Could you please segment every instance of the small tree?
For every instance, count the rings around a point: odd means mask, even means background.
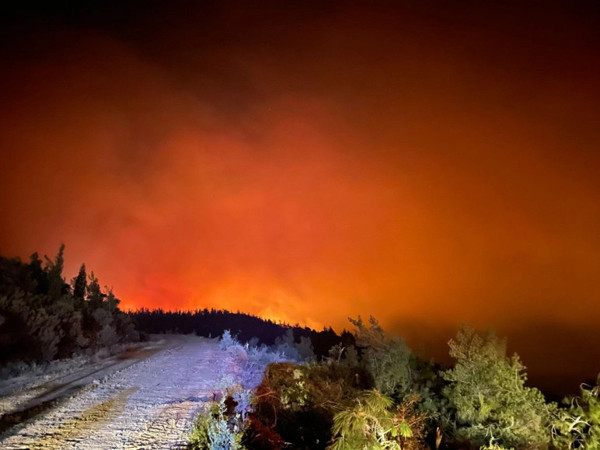
[[[112,288],[108,288],[108,286],[104,286],[107,293],[105,297],[104,302],[108,310],[111,314],[115,314],[118,310],[118,305],[120,301],[114,294]]]
[[[42,261],[39,257],[38,253],[36,252],[30,256],[30,261],[28,266],[31,276],[31,278],[35,284],[34,292],[33,293],[45,295],[48,294],[48,280],[47,273],[43,270],[42,265]]]
[[[73,278],[71,283],[73,296],[78,303],[82,304],[85,298],[87,286],[87,280],[86,269],[85,264],[82,264],[79,271],[77,277]]]
[[[64,264],[64,251],[65,245],[61,244],[59,251],[53,262],[45,255],[46,263],[45,272],[46,270],[49,285],[48,292],[49,297],[52,302],[58,300],[63,293],[65,286],[65,282],[62,275]]]
[[[104,299],[104,294],[102,293],[98,278],[97,279],[92,271],[89,276],[89,281],[87,287],[87,299],[89,303],[90,308],[93,310],[101,307]]]
[[[490,332],[484,337],[477,334],[469,327],[464,326],[459,330],[456,339],[449,341],[450,354],[456,361],[454,368],[443,373],[443,377],[449,384],[444,392],[456,413],[456,436],[460,439],[465,439],[475,446],[500,446],[508,448],[547,448],[550,440],[549,425],[554,404],[547,405],[541,392],[534,388],[525,387],[526,376],[524,372],[525,368],[516,354],[511,358],[506,357],[506,344]]]
[[[411,352],[402,339],[395,337],[388,337],[375,318],[371,316],[369,322],[369,326],[365,325],[360,317],[356,320],[348,319],[357,329],[355,334],[356,344],[362,351],[362,360],[365,367],[373,376],[375,387],[385,395],[399,394],[399,398],[410,392],[412,385],[412,377],[410,365]]]

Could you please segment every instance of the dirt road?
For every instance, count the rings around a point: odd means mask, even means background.
[[[193,336],[167,336],[160,344],[127,353],[92,367],[86,367],[45,384],[0,397],[0,414],[4,432],[0,436],[0,449],[159,449],[184,448],[194,417],[207,400],[211,400],[220,375],[217,371],[219,354],[217,341]]]

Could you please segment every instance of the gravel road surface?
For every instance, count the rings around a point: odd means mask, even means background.
[[[23,388],[17,386],[0,392],[0,449],[160,449],[185,448],[194,418],[207,401],[211,400],[221,375],[218,371],[219,350],[217,341],[195,336],[171,335],[145,346],[79,369],[44,383]]]

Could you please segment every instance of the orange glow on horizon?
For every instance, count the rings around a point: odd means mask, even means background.
[[[8,57],[3,71],[0,146],[0,253],[25,258],[34,251],[53,256],[64,241],[67,277],[75,276],[82,262],[116,292],[124,308],[202,309],[210,308],[238,310],[293,324],[348,329],[347,317],[375,315],[386,329],[445,341],[460,321],[517,334],[535,328],[596,329],[600,302],[600,186],[600,135],[599,38],[591,17],[564,6],[509,6],[474,2],[436,8],[415,1],[390,6],[302,3],[264,15],[242,2],[238,8],[164,2],[165,15],[145,10],[119,21],[70,25],[69,19],[21,25],[3,45]]]

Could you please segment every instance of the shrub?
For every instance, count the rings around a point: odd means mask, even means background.
[[[266,369],[269,365],[290,360],[278,353],[271,350],[265,346],[261,346],[259,347],[248,347],[248,357],[243,366],[241,382],[243,386],[250,389],[254,389],[260,384]]]
[[[421,448],[422,444],[425,416],[414,411],[414,399],[408,400],[399,406],[395,415],[393,411],[393,400],[376,390],[372,390],[363,393],[356,399],[350,407],[336,414],[333,421],[333,427],[334,443],[328,448],[332,450],[362,449],[377,450],[389,449],[396,450]]]
[[[491,333],[484,337],[478,335],[470,328],[464,326],[459,330],[456,339],[449,341],[450,354],[456,361],[454,368],[443,373],[443,377],[449,384],[445,390],[445,394],[456,415],[456,438],[466,440],[476,446],[497,446],[521,448],[547,448],[550,440],[549,426],[553,405],[547,405],[541,392],[534,388],[525,387],[526,376],[524,372],[524,367],[516,354],[511,358],[506,357],[506,344]]]
[[[288,363],[271,364],[267,369],[260,385],[258,386],[254,417],[264,426],[269,427],[295,448],[308,448],[315,449],[324,448],[330,440],[334,414],[349,405],[361,389],[367,386],[360,382],[369,379],[360,368],[351,369],[340,365],[317,364],[299,365]]]
[[[231,348],[235,346],[240,346],[241,344],[233,337],[232,336],[230,330],[225,330],[222,335],[219,341],[219,349],[222,351],[227,351]]]
[[[219,370],[222,376],[217,387],[222,393],[222,398],[209,413],[204,414],[198,418],[197,425],[190,439],[194,448],[225,449],[241,448],[242,441],[252,443],[252,448],[278,449],[283,445],[283,441],[276,432],[251,416],[254,409],[254,389],[260,384],[266,369],[271,363],[278,363],[286,360],[285,356],[264,346],[256,347],[248,344],[243,345],[226,330],[220,340],[219,347],[225,356],[219,360],[221,366]]]
[[[600,450],[600,377],[599,375],[597,385],[592,387],[581,384],[581,396],[564,400],[568,404],[568,408],[558,410],[554,421],[553,432],[553,442],[558,448]]]
[[[209,410],[198,417],[190,438],[189,448],[201,450],[235,450],[243,448],[241,444],[244,426],[243,421],[240,414],[236,413],[232,415],[227,415],[227,409],[226,398],[224,395],[219,402],[213,402],[210,406]]]
[[[301,335],[298,342],[295,341],[294,335],[292,329],[288,329],[284,335],[275,339],[275,351],[280,354],[282,354],[288,361],[305,362],[312,362],[316,359],[310,338]]]
[[[255,389],[260,383],[264,373],[268,365],[279,362],[290,361],[285,356],[264,346],[255,347],[248,344],[243,345],[232,336],[229,330],[225,330],[219,342],[219,348],[224,353],[224,358],[220,359],[220,366],[219,371],[224,375],[230,375],[233,379],[230,384],[239,384],[248,389]]]
[[[400,447],[404,450],[410,450],[423,448],[423,443],[426,436],[426,428],[428,416],[427,414],[419,410],[418,406],[421,399],[418,394],[412,394],[404,398],[401,403],[397,405],[394,417],[394,424],[399,426],[398,438],[400,443]]]

